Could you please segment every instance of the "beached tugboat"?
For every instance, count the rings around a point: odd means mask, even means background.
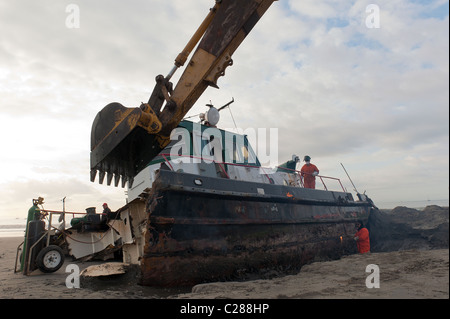
[[[156,286],[179,286],[226,279],[245,278],[246,274],[272,269],[281,270],[298,269],[304,264],[321,257],[336,258],[353,250],[355,245],[351,238],[357,220],[366,220],[375,205],[364,194],[357,194],[357,199],[343,189],[333,190],[325,184],[325,177],[318,176],[325,189],[312,189],[304,187],[299,172],[295,170],[296,158],[276,169],[263,169],[246,136],[214,128],[214,119],[219,111],[212,106],[205,116],[205,125],[182,120],[208,86],[217,87],[217,81],[232,64],[232,55],[274,0],[218,0],[187,46],[175,60],[175,65],[167,76],[156,76],[156,85],[148,102],[136,108],[128,108],[118,103],[111,103],[98,113],[93,123],[91,135],[91,182],[98,177],[101,184],[106,177],[107,184],[128,185],[129,203],[116,212],[121,217],[110,225],[120,237],[109,244],[101,242],[105,235],[95,242],[103,247],[114,245],[122,248],[124,263],[140,264],[142,284]],[[185,64],[191,52],[192,56],[176,86],[169,81],[177,69]],[[80,245],[74,240],[70,249]],[[341,186],[337,179],[327,179]]]
[[[146,220],[145,243],[141,259],[142,281],[144,285],[170,286],[191,285],[207,281],[243,278],[250,273],[261,272],[272,269],[297,271],[304,264],[320,258],[335,258],[355,251],[355,244],[352,238],[355,232],[355,223],[359,220],[366,221],[374,205],[365,195],[357,194],[357,200],[343,189],[335,190],[328,189],[326,184],[342,186],[339,180],[321,176],[317,177],[324,189],[311,189],[303,187],[300,171],[284,167],[273,170],[262,168],[255,153],[249,144],[246,136],[215,129],[214,140],[221,142],[215,144],[199,137],[207,131],[212,132],[210,127],[191,122],[183,121],[179,127],[180,136],[187,136],[189,142],[181,141],[189,147],[179,147],[180,141],[174,141],[154,159],[146,169],[135,177],[135,187],[128,190],[132,206],[134,197],[139,193],[146,202]],[[213,152],[211,145],[222,146],[224,159],[228,151],[232,161],[225,162],[202,158],[202,154]],[[185,150],[189,153],[175,155],[174,148]],[[231,147],[226,147],[226,142],[231,140]],[[295,158],[290,164],[295,164]]]

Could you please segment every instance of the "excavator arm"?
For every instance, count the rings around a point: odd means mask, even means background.
[[[113,180],[116,187],[122,178],[121,186],[125,187],[126,183],[131,187],[135,176],[155,157],[169,144],[171,132],[181,121],[208,86],[217,87],[217,79],[225,74],[225,69],[233,63],[232,55],[273,2],[278,0],[216,0],[216,3],[184,49],[176,58],[174,66],[167,76],[160,75],[156,76],[156,84],[148,102],[136,108],[128,108],[118,103],[112,103],[103,108],[97,115],[93,122],[91,134],[91,182],[95,181],[98,172],[101,185],[106,175],[108,186]],[[197,44],[198,46],[175,87],[170,81],[176,70],[184,65]]]

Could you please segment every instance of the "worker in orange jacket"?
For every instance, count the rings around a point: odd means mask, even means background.
[[[301,168],[301,175],[303,179],[303,183],[305,188],[308,188],[315,189],[315,179],[319,172],[318,168],[313,164],[310,163],[311,157],[307,155],[307,156],[304,157],[304,161],[307,163]]]
[[[354,240],[356,241],[357,245],[358,252],[362,254],[369,252],[370,252],[370,242],[369,233],[368,229],[364,227],[362,222],[358,221],[356,224],[357,229],[357,233],[354,236]]]

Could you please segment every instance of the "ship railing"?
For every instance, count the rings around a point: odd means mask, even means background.
[[[72,215],[72,218],[75,218],[76,215],[82,215],[84,216],[89,215],[93,215],[106,216],[106,214],[102,213],[94,213],[74,212],[62,211],[52,210],[42,209],[39,211],[49,214],[50,218],[48,222],[51,223],[52,223],[52,219],[53,215],[62,215],[62,220],[59,220],[60,223],[64,221],[65,223],[66,219],[66,215]]]
[[[53,210],[41,209],[41,213],[45,213],[46,217],[44,221],[46,221],[47,227],[48,230],[63,232],[68,228],[73,227],[71,224],[67,226],[67,223],[70,223],[72,219],[77,218],[74,216],[81,216],[83,217],[89,215],[95,215],[99,217],[101,223],[105,219],[107,215],[103,213],[93,213],[75,212],[61,211]],[[93,224],[98,224],[99,222],[95,222],[84,220],[80,220],[79,228],[84,224],[88,225]],[[59,216],[56,226],[54,223],[55,222],[54,215]],[[71,216],[72,218],[67,220],[66,217]],[[47,239],[47,246],[49,241],[49,236]]]
[[[75,215],[89,215],[89,213],[77,212],[60,211],[52,210],[42,209],[39,211],[43,212],[55,214],[59,215],[64,214],[64,216],[67,215],[72,215],[72,218],[75,218]],[[94,213],[97,215],[105,215],[107,214],[101,213]]]
[[[324,188],[324,190],[327,190],[328,192],[328,188],[325,182],[325,180],[329,180],[337,182],[341,189],[345,192],[346,192],[346,190],[339,178],[332,177],[323,175],[315,175],[321,182]],[[290,171],[292,175],[293,174],[297,174],[301,176],[302,174],[305,175],[312,175],[314,174],[306,173],[302,173],[301,171],[277,166],[277,168],[279,168],[285,171]],[[304,188],[303,182],[302,180],[302,185]]]
[[[212,163],[217,164],[220,169],[222,173],[224,178],[231,179],[226,169],[227,166],[244,167],[248,169],[257,169],[267,180],[269,184],[274,184],[274,180],[269,176],[277,172],[277,168],[281,170],[285,173],[293,175],[298,177],[299,184],[293,186],[305,188],[301,171],[293,169],[282,167],[276,166],[275,169],[271,168],[267,168],[262,166],[238,163],[225,162],[217,161],[212,158],[189,155],[171,154],[162,153],[158,155],[164,159],[167,166],[173,171],[175,171],[174,166],[169,162],[175,158],[189,158],[193,160],[199,161],[203,161],[206,163]],[[342,183],[340,179],[334,177],[322,175],[316,175],[316,178],[320,180],[324,190],[329,191],[326,181],[333,181],[333,183],[338,185],[342,191],[346,192],[346,190]],[[303,175],[307,175],[307,173],[303,173]]]

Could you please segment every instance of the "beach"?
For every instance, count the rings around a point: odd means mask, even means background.
[[[92,266],[122,266],[118,261],[78,261],[67,255],[62,267],[54,273],[45,274],[37,269],[28,276],[14,270],[17,246],[24,240],[21,236],[12,237],[0,236],[0,299],[162,299],[166,300],[221,299],[291,299],[449,299],[449,208],[432,205],[422,209],[414,209],[400,206],[390,210],[382,210],[372,213],[369,221],[371,253],[346,255],[337,260],[320,260],[303,266],[298,273],[288,275],[274,271],[270,276],[246,281],[212,282],[184,288],[157,288],[138,285],[136,268],[131,267],[122,274],[100,277],[91,277],[83,276],[83,270]],[[72,279],[76,272],[81,273],[79,286]]]
[[[121,279],[117,282],[109,277],[106,281],[96,284],[95,287],[86,288],[80,285],[80,288],[68,288],[66,284],[67,277],[74,273],[70,269],[69,265],[76,265],[81,272],[88,267],[104,263],[101,261],[91,261],[87,262],[73,261],[70,257],[66,257],[64,264],[58,271],[48,274],[43,273],[39,270],[35,270],[28,277],[19,272],[14,274],[15,259],[17,246],[24,240],[20,237],[0,237],[0,299],[111,299],[146,298],[159,299],[172,295],[184,290],[172,290],[138,286],[132,279],[128,284]]]
[[[324,262],[317,262],[304,266],[298,274],[276,278],[269,280],[258,280],[241,283],[236,282],[198,285],[194,287],[192,293],[176,296],[180,298],[216,298],[245,299],[249,298],[272,299],[411,299],[421,298],[449,299],[449,267],[448,250],[439,250],[417,251],[419,250],[379,253],[373,253],[345,256],[339,260]],[[376,282],[372,279],[374,266],[379,268],[379,288],[371,287]],[[367,286],[365,281],[369,281]]]
[[[312,263],[303,267],[298,274],[278,277],[270,279],[263,279],[240,282],[226,282],[202,284],[189,289],[159,289],[137,285],[134,280],[124,280],[120,278],[109,278],[87,287],[71,288],[66,287],[66,280],[71,273],[70,269],[66,274],[66,267],[71,264],[77,265],[81,271],[89,266],[100,264],[100,261],[90,262],[75,262],[67,258],[64,265],[56,273],[46,274],[36,270],[29,276],[14,272],[16,249],[23,239],[19,237],[9,238],[0,238],[0,298],[5,299],[159,299],[319,299],[388,299],[392,298],[409,299],[449,299],[449,249],[409,250],[350,255],[337,260]],[[375,282],[374,265],[378,267],[379,287],[368,288],[366,281],[371,287]]]

